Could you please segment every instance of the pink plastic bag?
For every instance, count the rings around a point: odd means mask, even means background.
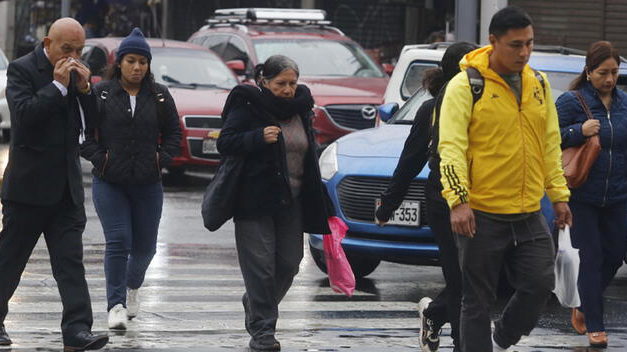
[[[327,271],[331,288],[336,292],[343,293],[349,297],[353,294],[355,287],[355,278],[351,267],[342,248],[341,243],[348,229],[347,225],[338,217],[328,217],[328,223],[332,233],[323,236],[323,245],[326,261]]]

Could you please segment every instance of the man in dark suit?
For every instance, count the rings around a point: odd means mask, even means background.
[[[58,286],[64,309],[61,326],[65,351],[78,351],[100,349],[109,341],[107,335],[96,336],[91,333],[93,318],[83,262],[82,234],[86,221],[79,153],[79,138],[94,112],[96,103],[89,84],[90,70],[79,61],[85,38],[84,31],[78,22],[70,18],[61,18],[54,23],[40,46],[30,53],[12,62],[8,67],[6,95],[9,105],[12,130],[8,164],[5,171],[1,194],[3,219],[3,228],[0,234],[0,345],[12,344],[3,323],[8,311],[8,302],[17,287],[24,268],[42,232],[48,248],[53,274]]]

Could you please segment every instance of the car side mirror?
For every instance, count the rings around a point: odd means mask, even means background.
[[[389,103],[383,104],[378,107],[378,110],[381,121],[385,122],[389,121],[392,117],[399,109],[399,104],[394,102],[393,103]]]
[[[394,65],[387,63],[382,64],[382,65],[384,72],[390,76],[391,76],[395,67]]]
[[[241,76],[245,76],[246,74],[246,64],[243,60],[237,59],[233,60],[230,60],[226,62],[227,67],[233,71],[236,75]]]

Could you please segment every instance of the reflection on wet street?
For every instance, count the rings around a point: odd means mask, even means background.
[[[236,256],[232,222],[213,234],[203,229],[199,210],[203,191],[208,181],[208,175],[193,174],[166,180],[166,199],[158,249],[141,290],[142,304],[140,314],[129,323],[128,331],[121,333],[110,332],[111,340],[107,350],[142,351],[247,351],[248,337],[243,324],[244,317],[241,299],[244,288]],[[305,248],[305,256],[293,286],[281,305],[277,336],[285,351],[419,351],[416,303],[423,296],[435,296],[444,283],[439,268],[384,263],[366,279],[359,280],[354,297],[348,298],[332,291],[324,274],[319,271]],[[44,242],[40,240],[27,266],[20,285],[10,304],[10,312],[5,323],[14,344],[11,351],[60,351],[62,347],[60,332],[61,305]],[[106,303],[103,267],[103,235],[91,201],[89,166],[84,164],[88,224],[84,235],[86,272],[92,299],[95,331],[106,331]],[[569,325],[569,312],[552,299],[538,328],[511,351],[589,351],[586,337],[575,335]],[[624,267],[606,295],[606,312],[611,351],[627,351],[627,271]],[[452,351],[449,325],[444,327],[440,351]],[[0,163],[7,148],[3,144],[0,148]]]

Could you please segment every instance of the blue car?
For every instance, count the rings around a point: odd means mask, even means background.
[[[398,106],[394,103],[382,105],[379,110],[381,119],[388,122],[378,127],[354,132],[339,139],[325,149],[319,160],[322,177],[340,218],[345,221],[349,228],[342,244],[356,277],[363,277],[373,272],[381,261],[418,265],[438,265],[438,248],[427,221],[424,189],[429,170],[427,165],[413,181],[405,198],[412,206],[396,213],[396,222],[404,225],[377,226],[374,221],[376,202],[386,188],[396,166],[406,138],[409,133],[417,109],[428,97],[420,89],[397,112]],[[580,55],[567,55],[559,53],[533,53],[530,62],[531,66],[546,73],[551,84],[554,100],[567,89],[571,81],[581,73],[585,64],[585,57]],[[315,262],[322,271],[326,271],[321,234],[309,234],[310,251]],[[553,218],[551,205],[546,196],[542,202],[543,212],[550,224]],[[627,69],[621,69],[619,83],[622,89],[627,81]]]

